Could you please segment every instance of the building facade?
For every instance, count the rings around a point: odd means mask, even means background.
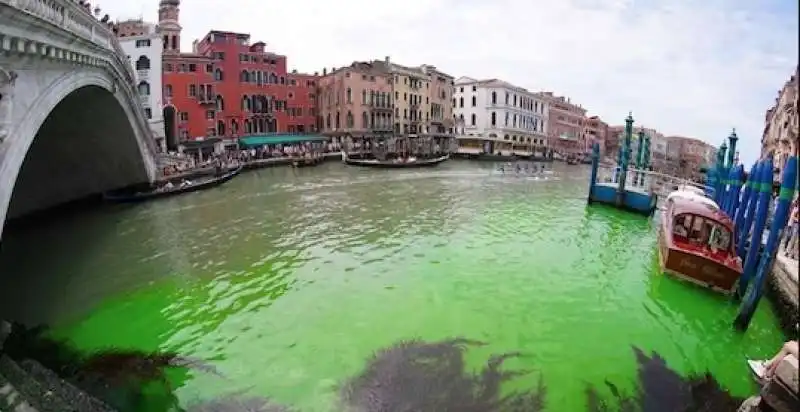
[[[191,140],[202,140],[206,137],[215,135],[216,101],[216,92],[214,87],[213,62],[209,57],[194,53],[182,53],[180,47],[181,27],[179,23],[179,0],[162,0],[159,5],[159,30],[161,35],[163,51],[162,58],[162,77],[164,110],[163,114],[166,133],[167,149],[176,152],[179,143]]]
[[[264,42],[251,42],[249,34],[213,30],[193,44],[191,53],[182,53],[180,47],[179,0],[161,0],[159,11],[159,27],[162,35],[164,100],[175,112],[178,140],[220,140],[226,145],[234,145],[239,137],[277,133],[309,133],[317,131],[316,122],[316,76],[287,70],[287,57],[268,50]]]
[[[704,167],[709,165],[709,154],[714,158],[717,148],[696,138],[683,137],[679,136],[673,136],[669,138],[675,143],[680,145],[679,163],[677,168],[678,172],[676,176],[700,182],[705,178],[705,174],[700,170]]]
[[[346,135],[369,135],[391,133],[395,127],[394,112],[393,107],[395,103],[392,91],[392,82],[393,76],[384,62],[377,61],[373,62],[354,62],[349,66],[331,69],[329,73],[326,68],[318,81],[316,101],[318,110],[317,123],[319,130],[326,135],[336,138]]]
[[[428,93],[427,97],[430,102],[430,114],[428,124],[429,133],[446,134],[454,135],[455,129],[455,122],[453,108],[453,95],[454,77],[439,70],[436,67],[425,65],[422,70],[430,77],[430,87],[427,89]]]
[[[591,147],[594,143],[598,143],[600,151],[600,155],[603,156],[607,153],[606,143],[609,131],[609,125],[603,121],[597,116],[591,116],[585,120],[583,134],[587,140],[587,144]]]
[[[549,109],[549,121],[548,136],[554,149],[562,153],[584,153],[590,150],[586,137],[583,133],[586,114],[586,109],[577,104],[571,102],[571,99],[561,96],[556,96],[551,92],[545,92],[540,94],[547,101]]]
[[[779,181],[786,162],[790,156],[798,156],[800,129],[800,105],[798,105],[798,97],[800,89],[800,70],[787,81],[779,92],[774,105],[766,112],[764,129],[761,140],[762,146],[761,154],[762,158],[772,155],[775,166],[773,180]]]
[[[548,146],[548,100],[538,94],[498,79],[479,80],[467,77],[461,77],[454,82],[452,100],[454,119],[458,124],[463,124],[463,130],[456,134],[461,152],[472,154],[483,153],[505,155],[520,154],[524,155],[544,151]]]
[[[143,108],[154,138],[157,144],[162,150],[166,149],[164,124],[163,120],[162,79],[162,55],[163,49],[160,35],[156,29],[155,25],[138,20],[119,21],[116,25],[117,34],[121,46],[133,68],[136,86]]]

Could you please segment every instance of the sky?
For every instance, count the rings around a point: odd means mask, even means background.
[[[255,0],[183,0],[181,6],[182,48],[189,52],[192,42],[213,29],[252,34],[252,40],[264,41],[270,51],[287,55],[289,68],[309,73],[387,56],[403,65],[431,64],[455,77],[498,78],[533,91],[550,91],[567,96],[610,124],[621,124],[630,110],[638,125],[654,128],[665,134],[694,137],[718,146],[736,127],[741,160],[748,165],[758,158],[765,113],[798,64],[798,2],[794,0],[464,0],[338,0],[296,0],[284,3]],[[138,18],[157,22],[158,0],[127,0],[98,5],[115,19]]]

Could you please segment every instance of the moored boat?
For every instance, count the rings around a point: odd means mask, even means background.
[[[743,271],[741,259],[735,253],[732,221],[719,207],[714,201],[693,188],[681,188],[668,196],[662,216],[658,238],[660,268],[664,273],[725,294],[731,294]]]
[[[347,165],[381,168],[410,168],[433,167],[449,159],[449,154],[438,157],[427,159],[420,159],[415,157],[411,157],[384,161],[373,159],[354,159],[347,156],[343,152],[343,160]]]
[[[323,162],[323,157],[311,157],[309,158],[300,158],[292,160],[292,166],[295,168],[299,168],[315,166]]]
[[[189,183],[189,181],[184,179],[184,182],[177,185],[171,183],[151,191],[130,193],[118,192],[106,192],[103,196],[106,201],[117,203],[133,203],[160,198],[212,188],[223,184],[231,180],[241,172],[243,166],[240,166],[235,169],[215,177],[202,181]]]

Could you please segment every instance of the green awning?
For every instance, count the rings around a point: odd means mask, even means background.
[[[239,138],[239,146],[247,148],[267,145],[288,144],[310,142],[315,142],[326,141],[327,139],[320,135],[305,134],[301,135],[295,134],[274,134],[270,135],[258,135]]]

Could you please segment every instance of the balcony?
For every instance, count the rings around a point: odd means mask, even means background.
[[[150,69],[140,69],[136,71],[136,76],[139,81],[149,81],[150,77]]]
[[[152,96],[148,94],[146,95],[139,95],[139,100],[143,107],[149,107],[151,106],[150,101],[150,97]]]
[[[383,105],[379,105],[373,102],[374,103],[368,103],[367,105],[370,109],[371,111],[376,112],[387,112],[391,113],[393,110],[391,106]]]

